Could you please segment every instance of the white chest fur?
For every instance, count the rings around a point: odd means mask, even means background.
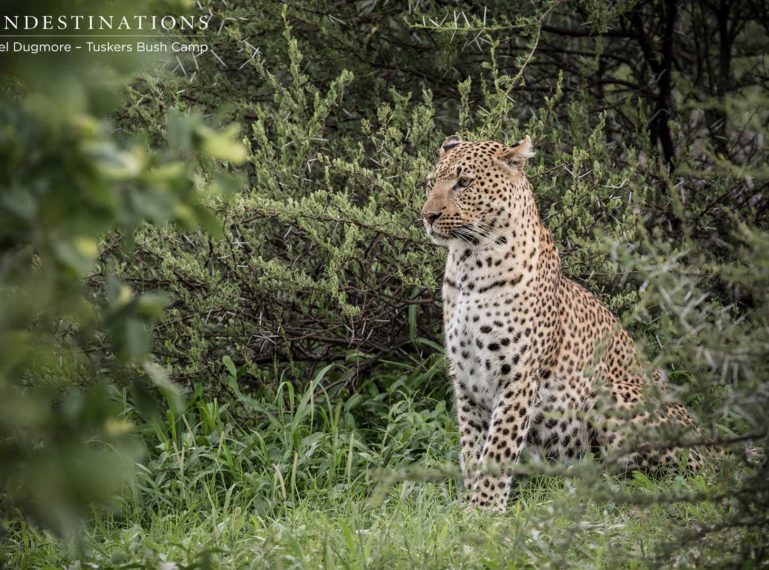
[[[495,402],[499,395],[500,378],[506,377],[515,372],[517,346],[510,341],[510,313],[505,317],[504,295],[484,293],[475,291],[456,290],[447,292],[451,300],[447,299],[446,330],[447,350],[453,376],[456,382],[461,383],[477,405],[490,410],[494,408]]]
[[[455,379],[464,385],[478,405],[488,409],[492,409],[497,390],[498,379],[491,365],[495,356],[488,348],[487,335],[482,335],[480,331],[481,321],[472,321],[478,314],[479,300],[477,295],[459,293],[455,309],[448,323],[447,333],[452,339],[452,345],[456,350],[449,349],[451,367]]]

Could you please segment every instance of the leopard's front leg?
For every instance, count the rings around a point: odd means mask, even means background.
[[[484,440],[479,459],[480,469],[470,501],[472,505],[504,513],[506,509],[512,475],[505,468],[518,460],[525,444],[530,426],[530,416],[536,388],[536,381],[525,375],[518,379],[511,378],[500,384],[500,392],[495,402],[490,424]]]
[[[469,496],[474,489],[478,475],[478,464],[483,445],[484,437],[490,421],[490,412],[481,408],[471,397],[468,390],[462,382],[455,382],[455,388],[457,412],[460,434],[460,463],[462,471],[464,492]]]

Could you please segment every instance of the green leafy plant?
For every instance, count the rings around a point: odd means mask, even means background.
[[[104,114],[104,88],[119,88],[129,80],[122,63],[74,58],[53,63],[43,58],[34,63],[11,57],[3,81],[3,94],[0,100],[0,169],[4,173],[0,186],[0,442],[0,501],[4,518],[16,507],[62,534],[75,534],[77,520],[87,512],[90,502],[111,500],[132,477],[132,465],[140,448],[116,398],[114,382],[128,382],[145,394],[154,383],[177,409],[181,402],[178,390],[151,357],[152,328],[172,300],[160,290],[139,292],[99,264],[99,250],[119,245],[130,251],[134,233],[145,224],[173,225],[190,230],[199,227],[218,233],[222,225],[205,204],[221,193],[223,177],[200,179],[197,160],[243,162],[246,150],[237,139],[237,128],[218,132],[204,125],[198,114],[171,114],[167,126],[168,150],[153,149],[139,131],[128,137],[118,136]],[[104,293],[96,296],[85,280],[103,279]],[[96,353],[93,348],[99,339],[106,339],[105,349]],[[80,82],[69,73],[80,71]]]

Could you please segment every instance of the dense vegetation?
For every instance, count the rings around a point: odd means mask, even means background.
[[[193,6],[157,2],[130,10],[196,10],[212,14],[212,26],[184,38],[209,44],[210,53],[164,60],[3,57],[0,219],[0,565],[96,567],[381,567],[421,564],[431,567],[606,566],[670,565],[762,567],[769,559],[769,466],[764,452],[769,436],[769,185],[768,158],[769,7],[761,1],[572,3],[359,2],[227,3],[204,0]],[[424,181],[444,136],[457,132],[469,139],[517,140],[529,133],[538,153],[527,169],[545,222],[557,240],[567,274],[594,290],[634,334],[650,363],[664,369],[702,424],[705,442],[731,450],[718,468],[699,475],[608,477],[590,460],[573,468],[524,464],[508,516],[465,515],[455,489],[457,436],[442,350],[438,288],[444,255],[425,239],[419,220]]]

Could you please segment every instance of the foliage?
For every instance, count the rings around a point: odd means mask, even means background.
[[[160,151],[149,146],[139,130],[127,138],[116,136],[104,113],[120,104],[120,98],[103,96],[122,87],[130,78],[125,60],[103,67],[92,60],[74,57],[55,62],[42,59],[33,65],[16,57],[7,60],[0,109],[0,168],[4,174],[0,189],[0,439],[0,487],[3,517],[16,506],[61,533],[74,532],[73,520],[87,512],[89,501],[112,499],[123,483],[130,479],[138,443],[127,437],[132,425],[119,417],[121,410],[111,387],[114,380],[130,381],[138,391],[153,383],[172,400],[178,395],[161,368],[150,358],[151,328],[171,300],[160,292],[136,292],[116,275],[104,272],[97,262],[101,245],[108,239],[129,251],[134,231],[144,224],[166,225],[169,221],[186,230],[201,226],[216,233],[221,225],[203,204],[202,195],[218,187],[198,178],[195,160],[236,159],[244,148],[233,139],[234,132],[213,132],[195,115],[171,115],[166,126],[172,148]],[[83,279],[101,274],[106,285],[104,298],[96,301]],[[96,337],[108,340],[110,348],[101,353],[87,350]]]
[[[222,212],[227,220],[224,240],[213,242],[197,236],[148,231],[140,236],[139,256],[107,251],[111,266],[144,289],[169,284],[178,302],[161,328],[159,353],[179,380],[194,382],[221,371],[220,360],[228,353],[260,385],[272,382],[274,370],[294,365],[311,370],[325,362],[355,360],[361,373],[395,351],[401,359],[430,350],[423,344],[415,347],[413,337],[439,340],[438,278],[443,255],[423,239],[420,229],[421,188],[443,134],[459,131],[466,137],[514,141],[527,132],[533,136],[538,156],[529,171],[544,218],[559,242],[567,273],[600,294],[613,310],[623,314],[639,298],[635,290],[617,281],[617,268],[594,236],[636,243],[650,229],[679,249],[701,252],[712,262],[729,259],[728,239],[739,223],[765,225],[767,209],[761,133],[766,118],[757,105],[744,104],[767,79],[760,71],[762,43],[734,23],[730,66],[713,70],[713,54],[724,46],[694,48],[684,39],[698,34],[675,33],[677,54],[696,53],[720,90],[680,70],[673,75],[664,110],[657,109],[657,85],[646,67],[661,59],[665,15],[650,7],[620,3],[612,10],[586,3],[573,11],[555,1],[530,14],[524,8],[514,20],[503,6],[445,8],[420,2],[409,5],[303,3],[295,5],[209,6],[219,24],[190,37],[210,44],[215,54],[196,61],[196,74],[134,83],[131,104],[120,116],[122,124],[157,124],[156,113],[170,105],[203,109],[244,123],[250,146],[246,187]],[[674,15],[676,29],[718,26],[716,15],[687,6]],[[721,107],[734,143],[724,149],[701,109]],[[661,129],[676,145],[675,157],[658,154]],[[662,114],[668,118],[653,137],[646,131],[649,120]],[[748,10],[735,4],[727,10],[729,23]],[[631,52],[649,64],[631,66]],[[707,287],[720,295],[729,293],[714,282]],[[756,15],[750,30],[764,24]]]
[[[160,354],[172,366],[177,378],[190,381],[221,371],[221,358],[228,353],[261,385],[263,365],[277,362],[276,367],[355,359],[360,373],[395,351],[408,358],[415,350],[414,338],[438,339],[439,310],[437,300],[442,254],[424,239],[420,219],[423,181],[443,135],[435,129],[432,95],[425,91],[418,102],[394,92],[377,108],[375,117],[361,122],[360,131],[335,132],[330,118],[343,111],[343,93],[354,78],[343,72],[325,93],[315,88],[303,72],[296,42],[288,28],[284,36],[292,58],[287,79],[276,76],[258,58],[253,64],[262,80],[276,93],[270,103],[249,103],[251,120],[249,184],[222,212],[226,218],[225,239],[213,242],[198,235],[183,235],[148,228],[137,236],[139,255],[124,256],[118,248],[108,249],[105,261],[132,281],[149,288],[168,283],[178,300],[160,329]],[[603,120],[594,126],[586,115],[573,117],[572,133],[585,141],[578,150],[562,144],[555,107],[563,94],[556,92],[538,116],[521,125],[512,118],[513,108],[504,90],[490,86],[480,107],[495,110],[490,115],[476,113],[470,101],[464,100],[462,114],[474,120],[466,126],[468,136],[513,140],[526,130],[544,142],[543,154],[549,154],[557,165],[540,162],[531,172],[552,229],[567,244],[564,252],[570,272],[599,290],[607,288],[607,280],[595,277],[611,272],[606,256],[581,237],[599,222],[608,235],[632,240],[637,209],[646,189],[630,190],[644,173],[636,160],[614,171],[603,166],[613,159],[612,148],[602,139]],[[615,291],[607,298],[615,309],[625,307],[634,297]],[[241,93],[232,94],[236,107]],[[431,350],[423,343],[416,348]]]

